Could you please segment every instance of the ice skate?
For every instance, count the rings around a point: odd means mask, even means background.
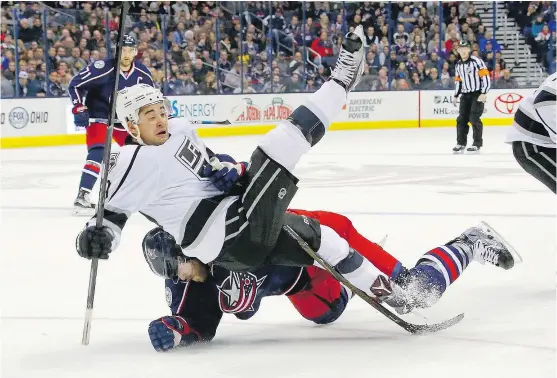
[[[478,154],[480,151],[480,147],[476,146],[472,146],[468,148],[467,147],[467,152],[471,154]]]
[[[365,58],[363,41],[364,39],[363,27],[360,25],[352,32],[347,33],[342,43],[342,47],[339,54],[335,67],[331,74],[330,78],[341,85],[349,92],[354,89],[361,79],[364,69]]]
[[[455,154],[459,154],[464,153],[466,146],[458,144],[453,148],[453,153]]]
[[[73,215],[80,216],[93,216],[95,212],[95,205],[90,202],[90,193],[82,189],[80,189],[77,197],[74,202]]]
[[[501,237],[496,231],[485,222],[481,222],[478,226],[472,227],[467,230],[459,237],[455,241],[457,244],[460,240],[464,244],[471,247],[474,260],[478,261],[482,264],[489,263],[507,270],[512,268],[517,263],[522,262],[522,258],[506,240]]]

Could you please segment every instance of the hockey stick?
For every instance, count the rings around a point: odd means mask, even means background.
[[[108,169],[110,158],[112,139],[116,109],[115,104],[118,91],[120,64],[125,20],[129,11],[130,5],[129,1],[123,1],[120,15],[118,33],[118,41],[116,49],[116,61],[114,69],[115,79],[115,84],[112,96],[109,102],[110,111],[106,136],[104,146],[104,152],[102,166],[102,174],[100,182],[99,197],[97,209],[96,227],[102,228],[104,213],[104,208],[106,197]],[[85,318],[82,339],[82,345],[88,345],[90,340],[90,334],[96,285],[96,281],[98,266],[98,259],[93,257],[91,264]]]
[[[405,321],[387,309],[376,300],[368,295],[363,291],[354,286],[348,281],[329,264],[316,254],[310,246],[288,225],[284,225],[283,228],[289,235],[295,239],[303,250],[307,253],[331,274],[336,279],[374,308],[390,320],[412,334],[419,334],[435,332],[446,329],[460,322],[463,318],[465,314],[460,314],[450,319],[440,323],[420,325],[409,323]]]

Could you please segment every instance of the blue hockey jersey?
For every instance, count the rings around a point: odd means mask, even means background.
[[[109,106],[110,100],[113,93],[115,82],[114,68],[116,61],[114,59],[96,61],[85,68],[71,79],[68,90],[73,105],[80,104],[84,104],[88,109],[90,118],[107,120],[110,112]],[[151,74],[148,68],[140,62],[133,62],[130,71],[126,72],[120,72],[120,76],[118,84],[118,90],[142,83],[154,86]]]
[[[199,333],[202,339],[210,339],[214,336],[223,313],[233,314],[238,318],[244,320],[251,318],[258,311],[262,298],[269,296],[294,294],[305,288],[309,281],[309,277],[304,268],[283,266],[265,266],[254,272],[233,272],[213,264],[212,273],[205,282],[184,281],[167,279],[165,283],[166,300],[173,314],[181,316]]]

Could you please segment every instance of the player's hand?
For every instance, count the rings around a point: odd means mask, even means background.
[[[156,351],[161,352],[167,351],[179,346],[184,346],[200,340],[197,336],[191,329],[187,323],[183,318],[175,316],[166,316],[153,321],[149,325],[148,331],[151,342]]]
[[[114,233],[107,227],[98,228],[95,226],[88,226],[79,234],[76,240],[76,247],[78,254],[82,257],[89,259],[95,258],[102,259],[108,259],[109,254],[112,250],[112,243],[114,239]]]
[[[452,98],[452,102],[453,106],[457,107],[455,106],[457,106],[457,102],[458,100],[456,96],[453,96]]]
[[[88,108],[84,105],[80,104],[76,104],[72,109],[72,112],[74,116],[74,122],[77,127],[87,127],[89,124],[89,115]]]
[[[238,163],[231,161],[225,161],[226,157],[231,158],[227,155],[216,155],[215,157],[211,158],[209,164],[204,167],[204,176],[209,178],[210,180],[216,188],[224,192],[228,192],[232,190],[233,186],[237,183],[246,170],[247,164],[242,162]]]
[[[478,97],[477,101],[480,102],[485,103],[487,99],[487,95],[485,94],[480,94]]]

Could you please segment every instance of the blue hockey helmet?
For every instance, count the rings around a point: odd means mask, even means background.
[[[186,257],[183,254],[180,247],[176,242],[175,238],[161,227],[157,227],[149,231],[145,236],[142,243],[142,247],[145,259],[152,271],[159,276],[171,279],[177,277],[178,271],[178,265],[182,262],[186,261]]]
[[[122,42],[122,46],[125,47],[132,47],[137,48],[137,42],[135,38],[131,35],[127,34],[123,36]]]

